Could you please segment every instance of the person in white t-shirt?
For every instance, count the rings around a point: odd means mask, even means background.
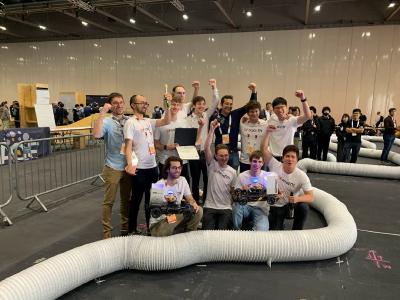
[[[294,144],[294,137],[297,127],[301,126],[303,123],[312,118],[312,115],[309,108],[304,92],[301,90],[297,90],[295,94],[301,101],[304,115],[296,117],[288,114],[288,110],[287,103],[286,99],[279,97],[274,99],[272,103],[274,113],[268,121],[268,125],[269,125],[276,129],[271,135],[269,143],[270,149],[273,156],[279,160],[281,160],[283,150],[285,146]]]
[[[199,160],[189,160],[190,170],[190,174],[192,178],[192,186],[193,196],[198,204],[200,203],[199,185],[200,181],[200,177],[202,173],[202,177],[204,186],[203,191],[203,195],[202,200],[206,199],[207,195],[208,178],[207,173],[207,167],[204,150],[204,146],[208,131],[209,118],[213,115],[217,108],[219,99],[219,95],[215,79],[210,79],[209,82],[212,92],[212,102],[209,108],[206,110],[206,102],[205,98],[201,96],[197,96],[192,99],[193,110],[188,116],[186,120],[191,128],[199,128],[199,120],[203,119],[205,122],[204,130],[202,130],[201,135],[201,143],[199,151]]]
[[[243,204],[236,202],[233,209],[233,229],[237,230],[241,230],[243,221],[250,221],[253,226],[253,230],[262,231],[269,231],[269,222],[268,218],[269,208],[267,201],[254,201]],[[251,189],[266,189],[267,183],[268,172],[262,170],[262,166],[264,165],[263,153],[260,151],[255,151],[249,156],[250,164],[250,170],[240,173],[235,184],[235,189],[242,189],[246,190]]]
[[[231,190],[234,186],[236,181],[236,171],[228,165],[229,157],[229,146],[222,144],[220,144],[215,147],[215,156],[213,157],[211,149],[211,145],[214,135],[215,130],[219,125],[217,118],[210,123],[210,129],[206,139],[204,147],[208,173],[208,193],[203,208],[203,214],[202,229],[207,230],[213,230],[217,229],[222,230],[226,230],[231,228],[232,218],[232,213]]]
[[[240,172],[246,171],[250,169],[250,163],[249,158],[250,154],[257,150],[260,150],[262,138],[265,134],[267,125],[267,121],[260,119],[259,118],[261,107],[259,102],[251,102],[247,104],[246,109],[248,117],[248,120],[240,122],[241,147],[241,151],[239,160],[240,162]]]
[[[282,163],[275,159],[272,154],[268,149],[268,141],[270,137],[276,129],[272,126],[267,128],[267,132],[264,139],[262,149],[263,147],[264,159],[271,171],[278,174],[278,187],[281,199],[270,209],[270,230],[284,230],[284,219],[288,214],[288,210],[294,210],[294,219],[292,229],[295,230],[302,230],[308,214],[309,208],[308,203],[312,202],[314,198],[313,189],[307,175],[301,170],[297,168],[297,164],[299,157],[299,149],[294,145],[287,145],[283,150]]]
[[[125,153],[127,164],[125,168],[126,172],[132,175],[132,193],[129,205],[129,220],[128,233],[137,233],[137,220],[140,204],[145,193],[145,214],[147,226],[149,226],[150,215],[149,206],[151,184],[158,180],[158,170],[155,157],[156,152],[155,150],[153,132],[156,127],[164,126],[170,124],[170,111],[168,108],[163,119],[154,119],[144,118],[149,104],[144,96],[140,95],[135,95],[130,98],[130,104],[134,114],[126,123],[124,127],[125,149]]]
[[[180,176],[182,168],[182,161],[179,157],[170,156],[165,162],[163,173],[164,179],[159,180],[156,184],[163,187],[164,195],[164,203],[173,202],[174,205],[180,206],[183,199],[193,207],[194,213],[189,215],[181,214],[176,214],[162,215],[157,219],[152,217],[150,221],[150,232],[152,236],[168,236],[179,233],[196,230],[201,220],[203,214],[201,207],[197,205],[191,193],[188,183],[184,177]]]

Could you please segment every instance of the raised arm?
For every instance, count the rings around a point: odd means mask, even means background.
[[[303,112],[303,115],[299,116],[297,119],[297,124],[300,125],[301,125],[308,120],[312,118],[312,115],[307,102],[307,98],[306,98],[303,90],[298,90],[295,92],[295,96],[301,100]]]
[[[220,124],[217,119],[214,119],[210,124],[210,129],[207,136],[204,147],[206,161],[209,165],[213,158],[212,155],[211,147],[212,141],[214,134],[216,128],[220,126]]]
[[[273,156],[271,152],[268,149],[269,142],[270,136],[272,133],[272,132],[276,130],[276,127],[273,125],[268,125],[267,128],[266,133],[264,136],[261,146],[261,150],[263,153],[264,157],[264,161],[267,165]]]
[[[166,108],[164,115],[165,116],[161,119],[157,119],[156,121],[156,125],[154,126],[159,127],[164,126],[170,124],[171,120],[170,108]]]
[[[199,126],[197,131],[196,142],[195,140],[195,145],[201,145],[203,141],[202,140],[202,130],[204,130],[205,124],[205,120],[202,118],[200,118],[198,122]]]
[[[103,121],[107,112],[112,108],[111,104],[107,103],[105,103],[101,111],[100,110],[99,116],[96,120],[94,124],[93,132],[93,136],[96,138],[101,138],[103,135],[102,128],[103,130]]]
[[[219,102],[219,93],[217,88],[216,81],[215,79],[210,79],[209,82],[210,87],[211,85],[212,93],[212,102],[208,109],[206,113],[209,119],[214,113],[217,109]]]
[[[198,96],[199,94],[200,85],[200,81],[196,80],[192,82],[192,86],[194,90],[193,91],[193,95],[192,99]]]

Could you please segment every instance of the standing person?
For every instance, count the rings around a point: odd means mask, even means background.
[[[317,155],[317,135],[319,131],[319,125],[318,118],[316,114],[316,109],[314,106],[310,106],[310,110],[312,114],[312,118],[304,123],[301,128],[303,133],[302,140],[302,158],[307,158],[316,159]]]
[[[296,167],[299,157],[299,149],[294,145],[288,145],[283,150],[282,162],[277,161],[268,149],[268,142],[270,137],[276,128],[272,126],[269,126],[263,142],[263,149],[264,159],[271,171],[277,173],[279,178],[278,182],[279,192],[281,194],[280,199],[275,205],[270,207],[270,226],[271,230],[284,230],[284,220],[289,209],[294,209],[294,219],[292,227],[292,230],[302,230],[308,215],[309,208],[308,204],[314,200],[313,190],[309,179],[306,173]]]
[[[173,199],[173,203],[180,206],[183,199],[192,206],[194,213],[187,216],[183,214],[162,215],[158,218],[151,218],[150,223],[150,231],[152,236],[169,236],[174,234],[197,230],[203,214],[202,208],[197,205],[193,197],[192,197],[188,183],[184,177],[180,176],[182,168],[182,161],[179,157],[170,156],[165,162],[163,173],[163,178],[156,183],[158,185],[163,187],[164,200],[165,204]]]
[[[149,208],[151,184],[158,180],[158,169],[155,157],[156,152],[154,142],[153,132],[156,127],[164,126],[170,124],[170,111],[168,108],[163,119],[151,119],[143,117],[145,116],[149,104],[144,96],[140,95],[133,95],[130,99],[130,105],[133,111],[133,116],[126,123],[124,127],[125,149],[126,160],[127,160],[126,172],[132,175],[132,193],[129,205],[129,220],[128,233],[137,233],[137,219],[140,205],[144,193],[145,197],[145,215],[147,227],[149,229],[150,212]]]
[[[253,230],[262,231],[269,231],[269,223],[268,219],[269,207],[267,201],[255,201],[244,204],[236,202],[233,209],[233,228],[236,230],[241,230],[243,221],[247,220],[251,222],[253,226]],[[264,164],[263,153],[260,151],[254,151],[250,156],[250,170],[240,173],[235,184],[235,189],[247,190],[252,189],[266,189],[267,185],[267,172],[261,169]]]
[[[267,102],[266,105],[266,109],[264,111],[264,115],[265,113],[264,119],[268,121],[271,117],[273,113],[273,109],[272,104],[271,102]]]
[[[19,102],[17,101],[13,101],[13,103],[10,108],[10,111],[11,115],[14,119],[15,124],[15,128],[20,128],[20,111]]]
[[[380,160],[383,162],[387,161],[390,150],[395,140],[395,134],[396,130],[400,130],[400,126],[397,126],[397,123],[395,118],[396,108],[393,108],[389,109],[389,114],[384,120],[384,132],[383,134],[384,146]]]
[[[174,96],[171,101],[170,116],[170,124],[161,127],[157,127],[154,132],[154,138],[155,146],[157,150],[158,158],[158,164],[160,175],[164,168],[165,161],[171,156],[178,156],[178,153],[176,149],[179,145],[175,143],[175,128],[187,128],[188,126],[186,120],[178,120],[178,114],[181,109],[182,102],[182,98],[179,96]],[[182,166],[181,175],[186,179],[188,183],[190,182],[188,162],[187,160],[182,160]]]
[[[208,190],[206,199],[203,208],[203,214],[202,229],[207,230],[226,230],[231,228],[232,218],[231,190],[234,186],[236,181],[236,171],[228,165],[229,155],[229,150],[228,145],[220,144],[215,147],[215,156],[213,157],[211,149],[211,145],[214,135],[215,129],[219,127],[220,125],[217,120],[213,120],[210,124],[210,129],[205,144],[205,156],[207,164],[208,176]]]
[[[0,118],[2,122],[3,126],[3,130],[5,130],[9,128],[10,114],[6,101],[5,101],[1,103],[0,108]]]
[[[80,118],[79,114],[80,108],[79,104],[75,104],[74,108],[73,109],[73,121],[76,122],[79,120],[80,120]]]
[[[273,155],[279,162],[282,156],[282,152],[285,146],[290,145],[294,143],[294,134],[297,130],[297,127],[301,126],[303,123],[312,118],[312,114],[311,113],[303,90],[298,90],[295,92],[295,96],[300,99],[304,115],[296,117],[288,114],[288,110],[287,103],[286,99],[279,97],[273,100],[272,104],[274,113],[268,122],[268,125],[276,129],[272,133],[269,140],[270,145],[270,150]]]
[[[322,115],[318,120],[319,124],[318,141],[318,152],[317,156],[318,160],[321,160],[326,161],[329,148],[329,145],[331,136],[335,131],[335,121],[330,115],[331,110],[328,106],[324,106],[322,110]]]
[[[267,126],[267,121],[259,119],[259,114],[261,107],[259,102],[252,102],[247,104],[246,109],[248,117],[248,120],[240,122],[241,148],[240,159],[240,171],[241,173],[250,169],[250,162],[249,158],[252,153],[257,150],[260,150],[262,137],[265,135],[265,131]]]
[[[111,222],[111,216],[112,210],[116,197],[118,186],[120,191],[120,231],[122,236],[128,234],[128,203],[131,191],[131,180],[129,175],[125,172],[126,162],[125,156],[123,151],[124,147],[124,140],[123,129],[128,117],[124,116],[124,100],[122,94],[114,92],[110,94],[99,115],[94,124],[93,134],[95,138],[104,138],[106,149],[105,164],[102,172],[102,176],[104,180],[105,191],[102,209],[103,239],[111,238],[113,228]],[[111,117],[106,117],[106,115],[111,108]]]
[[[377,113],[376,119],[375,117],[375,127],[380,127],[384,124],[381,124],[384,122],[384,118],[381,114],[379,110]]]
[[[341,122],[336,129],[336,135],[338,140],[337,149],[337,162],[345,162],[344,146],[346,139],[347,134],[346,129],[348,126],[348,124],[350,117],[348,114],[343,114],[341,120]]]
[[[199,160],[189,160],[190,172],[192,179],[192,190],[193,196],[197,203],[201,203],[199,190],[200,178],[201,174],[202,176],[204,186],[202,199],[205,200],[207,196],[207,185],[208,181],[207,170],[207,166],[205,157],[204,146],[207,135],[208,129],[209,119],[214,113],[217,108],[219,95],[215,78],[208,81],[212,91],[212,103],[208,110],[206,110],[206,102],[203,96],[195,96],[192,100],[192,105],[194,109],[190,115],[187,118],[188,128],[199,128],[199,122],[202,118],[205,123],[204,129],[201,133],[201,142],[199,150]]]
[[[220,120],[220,127],[215,132],[215,145],[224,144],[228,146],[230,155],[228,165],[237,170],[239,166],[238,139],[239,132],[240,128],[240,120],[246,113],[246,106],[247,104],[238,109],[232,110],[233,104],[233,96],[229,95],[224,95],[221,100],[221,109],[215,114],[211,118],[211,120],[218,119]],[[252,102],[257,101],[256,84],[251,82],[248,87],[251,92],[249,103]]]
[[[355,108],[352,113],[352,119],[350,120],[346,129],[346,139],[343,152],[344,150],[345,161],[348,161],[350,156],[350,150],[351,154],[350,163],[356,163],[357,159],[361,146],[361,136],[364,131],[364,123],[360,119],[361,113],[361,109]]]

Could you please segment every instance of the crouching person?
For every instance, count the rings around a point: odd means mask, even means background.
[[[268,149],[268,145],[270,134],[276,129],[268,126],[266,135],[264,139],[263,146],[264,159],[271,171],[277,173],[279,178],[278,185],[281,199],[271,207],[270,214],[270,230],[284,230],[284,218],[294,219],[292,229],[295,230],[302,230],[308,215],[309,207],[308,203],[312,202],[314,198],[313,191],[309,178],[303,171],[296,167],[299,157],[299,149],[294,145],[288,145],[283,149],[282,158],[282,163],[275,159],[272,154]]]
[[[152,236],[168,236],[179,233],[197,230],[197,228],[202,218],[203,212],[201,207],[197,205],[192,195],[186,179],[181,176],[182,166],[182,159],[172,156],[165,161],[163,172],[164,179],[159,180],[155,185],[163,192],[163,199],[158,208],[154,208],[152,202],[151,206],[150,232]],[[155,209],[162,215],[158,216],[154,212]],[[187,204],[185,205],[182,203],[184,200]]]
[[[267,201],[259,200],[261,201],[248,202],[246,203],[236,202],[233,209],[233,228],[236,230],[241,230],[243,221],[251,222],[253,230],[262,231],[267,231],[269,228],[269,222],[268,218],[269,208]],[[255,151],[250,154],[249,160],[250,162],[250,170],[240,173],[235,185],[235,189],[246,190],[261,190],[267,188],[267,172],[262,170],[262,166],[264,165],[263,154],[261,151]]]

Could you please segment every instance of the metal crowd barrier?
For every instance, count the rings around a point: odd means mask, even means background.
[[[46,194],[90,180],[96,181],[98,179],[103,180],[100,175],[104,164],[105,150],[103,141],[95,139],[92,135],[73,135],[22,141],[13,146],[13,156],[15,163],[16,193],[19,198],[24,201],[30,201],[27,207],[36,201],[44,211],[48,211],[46,206],[42,202],[39,197]]]
[[[8,225],[12,225],[11,221],[4,211],[3,208],[10,204],[12,197],[13,193],[12,172],[12,160],[10,148],[6,143],[0,143],[0,188],[1,186],[0,195],[0,214],[3,223]]]

